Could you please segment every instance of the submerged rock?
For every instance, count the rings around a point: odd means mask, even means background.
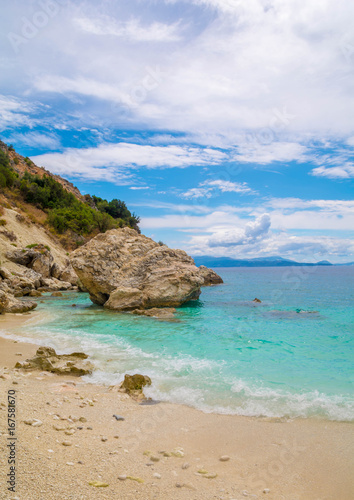
[[[200,267],[199,265],[199,273],[200,275],[204,280],[203,286],[207,286],[219,284],[222,284],[223,282],[222,278],[213,270],[208,268],[205,266],[201,265]]]
[[[260,299],[256,298],[252,301],[255,303],[261,303],[262,301]]]
[[[97,236],[71,254],[71,263],[80,281],[80,286],[88,290],[92,301],[107,308],[117,310],[149,309],[156,307],[176,307],[190,300],[197,300],[205,280],[191,258],[183,250],[173,250],[164,245],[161,245],[129,228],[111,230]]]
[[[160,319],[167,320],[171,320],[175,319],[174,313],[175,315],[176,309],[174,308],[152,308],[150,309],[136,309],[132,311],[132,314],[141,315],[143,315]]]
[[[40,347],[37,351],[34,357],[23,362],[16,363],[15,368],[22,368],[28,370],[37,369],[59,374],[70,374],[80,376],[92,373],[93,367],[92,363],[86,359],[89,357],[84,353],[76,352],[71,354],[57,355],[54,349],[47,347]]]

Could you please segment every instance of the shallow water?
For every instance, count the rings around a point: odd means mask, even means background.
[[[93,356],[97,369],[88,381],[112,384],[122,380],[124,373],[141,373],[151,376],[154,385],[145,392],[153,398],[191,405],[205,411],[256,416],[321,417],[333,420],[353,420],[354,411],[353,385],[354,283],[354,267],[310,267],[306,268],[223,268],[217,270],[225,281],[224,285],[204,288],[200,300],[181,307],[177,314],[178,322],[166,322],[150,318],[106,311],[90,302],[87,294],[65,293],[63,298],[43,297],[45,303],[39,303],[38,310],[46,314],[40,323],[27,327],[25,331],[12,332],[41,344],[51,345],[60,352],[80,349]],[[256,297],[263,301],[260,305],[251,301]]]

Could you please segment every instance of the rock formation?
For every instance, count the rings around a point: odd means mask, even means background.
[[[7,313],[21,313],[30,311],[37,307],[37,303],[33,301],[24,301],[18,300],[15,296],[8,292],[8,293],[0,289],[0,314]]]
[[[90,361],[87,361],[88,356],[84,353],[76,352],[71,354],[57,355],[54,349],[47,347],[40,347],[37,351],[34,357],[23,362],[17,362],[14,368],[20,368],[28,370],[39,369],[37,370],[47,371],[58,374],[67,374],[79,376],[86,375],[92,373],[93,365]]]
[[[193,259],[181,250],[172,250],[165,245],[161,245],[129,228],[111,230],[97,236],[71,254],[71,263],[82,285],[89,291],[91,300],[95,303],[110,309],[119,310],[148,309],[156,307],[176,307],[190,300],[197,300],[205,281],[204,274],[195,265]]]
[[[205,266],[201,265],[200,267],[199,265],[199,274],[204,278],[204,282],[203,286],[207,286],[219,284],[222,284],[223,282],[222,278],[214,271],[210,269]]]
[[[52,254],[48,247],[41,244],[38,244],[30,248],[25,248],[6,252],[6,257],[8,260],[33,271],[32,276],[36,276],[39,279],[59,280],[69,284],[70,285],[76,285],[78,280],[77,276],[74,271],[69,261],[66,262],[66,267],[64,267],[55,262]],[[51,283],[47,284],[43,284],[41,285],[50,287]],[[70,288],[68,287],[62,289]]]
[[[135,399],[140,400],[145,399],[143,391],[143,387],[151,385],[151,381],[150,377],[139,374],[130,375],[126,374],[124,380],[120,386],[120,391],[125,392],[131,396]]]

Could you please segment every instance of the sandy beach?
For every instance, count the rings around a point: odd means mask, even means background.
[[[354,496],[353,461],[353,428],[352,424],[312,419],[291,420],[206,414],[185,406],[163,403],[149,405],[141,404],[112,388],[84,383],[80,378],[61,376],[40,372],[25,373],[14,369],[16,362],[33,356],[38,346],[0,338],[0,385],[1,389],[0,412],[0,465],[1,487],[0,498],[25,500],[76,499],[220,499],[266,498],[270,500],[350,500]],[[9,390],[16,390],[16,493],[7,492],[6,477],[9,471],[7,441],[7,394]],[[27,321],[30,316],[6,316],[1,317],[1,329]],[[25,425],[24,420],[39,419],[39,426]],[[109,486],[98,486],[88,484],[95,481]],[[114,414],[124,417],[122,421],[115,420]]]

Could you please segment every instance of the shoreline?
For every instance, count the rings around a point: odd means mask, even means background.
[[[289,420],[206,413],[188,406],[169,403],[142,405],[112,388],[85,382],[81,378],[44,374],[39,372],[25,373],[13,369],[16,361],[32,357],[39,345],[0,337],[0,373],[5,373],[6,379],[0,379],[1,403],[5,400],[5,390],[14,389],[18,392],[18,488],[15,494],[21,499],[36,500],[39,488],[43,499],[119,498],[124,499],[210,499],[214,498],[227,499],[258,498],[304,500],[335,499],[348,500],[353,497],[354,483],[351,473],[354,462],[351,450],[354,446],[353,425],[349,422],[339,422],[310,418]],[[33,315],[8,316],[0,327],[6,331],[6,323],[20,325],[34,319]],[[5,411],[0,411],[2,450],[6,433]],[[37,428],[22,423],[27,418],[39,418],[44,424]],[[160,451],[170,452],[179,447],[183,448],[184,457],[164,456]],[[89,481],[101,481],[110,485],[106,488],[97,488],[89,485]],[[69,415],[86,418],[86,423],[67,421]],[[145,482],[140,483],[133,479],[117,479],[120,474],[140,478]],[[68,432],[75,431],[69,435],[52,427],[59,422]],[[6,472],[7,466],[1,453],[0,470],[2,475]],[[112,414],[124,415],[125,421],[117,423]],[[223,462],[218,459],[226,454],[231,459]],[[32,484],[30,476],[36,473],[36,484]],[[62,446],[63,441],[68,441],[71,446]],[[191,467],[181,468],[187,462]],[[37,468],[40,463],[41,473]]]
[[[44,339],[38,339],[38,343],[33,337],[22,336],[22,330],[15,333],[6,334],[5,329],[22,328],[27,324],[35,325],[47,320],[49,316],[54,317],[46,311],[32,311],[27,313],[9,314],[0,317],[0,354],[2,350],[2,340],[13,341],[26,345],[26,357],[32,357],[40,346],[45,346],[54,348],[58,354],[65,354],[84,349],[80,346],[67,346],[63,348],[59,347],[57,342],[48,342]],[[194,409],[200,412],[207,414],[223,415],[258,419],[263,421],[270,420],[292,421],[297,420],[305,420],[325,422],[334,422],[354,424],[354,420],[331,419],[322,415],[314,414],[309,416],[297,415],[256,415],[240,414],[232,412],[217,411],[216,409],[204,409],[194,405],[176,401],[162,400],[158,402],[181,406]],[[89,385],[106,387],[110,387],[112,383],[93,380],[87,380],[86,377],[83,381]],[[89,352],[85,352],[90,356],[91,360],[95,365],[95,360]],[[0,367],[2,366],[0,356]],[[95,369],[99,370],[97,365]],[[26,359],[23,356],[22,360]]]

